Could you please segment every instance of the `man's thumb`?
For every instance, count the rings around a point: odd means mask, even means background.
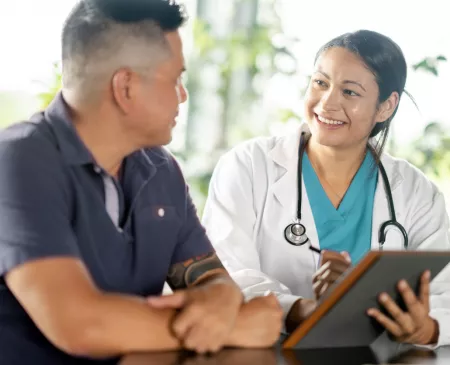
[[[186,291],[179,291],[172,294],[163,296],[151,297],[147,297],[147,302],[151,307],[161,309],[168,308],[177,309],[183,307],[185,303],[186,299]]]

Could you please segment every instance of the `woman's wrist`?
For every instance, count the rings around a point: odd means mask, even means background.
[[[430,338],[426,344],[427,345],[433,345],[438,343],[439,339],[439,333],[440,335],[439,327],[439,323],[433,318],[431,318],[431,325],[430,334],[431,334]]]

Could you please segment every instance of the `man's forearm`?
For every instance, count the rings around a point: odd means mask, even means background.
[[[237,294],[236,299],[242,303],[244,298],[240,289],[228,273],[215,253],[211,252],[173,265],[170,267],[167,281],[173,291],[189,288],[210,286],[216,284],[225,284],[234,289],[234,292]]]
[[[105,357],[145,351],[160,351],[175,350],[181,348],[181,342],[172,334],[170,324],[176,313],[171,309],[155,309],[150,307],[143,298],[112,294],[103,294],[97,306],[98,316],[91,329],[87,331],[83,348],[88,353],[84,354],[92,357]],[[225,346],[240,346],[246,340],[243,336],[246,320],[242,305],[235,327]]]
[[[199,285],[202,285],[216,279],[228,279],[233,282],[228,273],[214,252],[213,252],[195,257],[185,261],[177,263],[171,266],[168,274],[167,281],[172,290],[176,290],[188,288]]]
[[[121,355],[132,352],[162,350],[171,350],[180,348],[180,343],[170,331],[170,323],[175,314],[175,309],[155,309],[150,307],[143,298],[114,294],[100,294],[92,305],[92,315],[90,323],[81,331],[83,335],[78,347],[74,349],[77,354],[92,357],[105,357]]]

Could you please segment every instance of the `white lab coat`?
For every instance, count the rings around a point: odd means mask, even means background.
[[[300,297],[313,298],[312,276],[318,267],[318,255],[308,249],[307,245],[299,247],[288,244],[284,237],[284,228],[295,219],[297,203],[297,172],[299,132],[287,136],[259,138],[245,142],[222,156],[214,170],[202,221],[220,259],[248,298],[271,292],[276,294],[286,315],[293,303]],[[409,237],[409,250],[450,250],[449,221],[443,197],[434,184],[408,162],[383,154],[382,159],[391,186],[397,219],[405,228]],[[450,265],[431,284],[431,315],[440,323],[440,334],[439,345],[450,344]],[[379,249],[378,234],[380,225],[390,218],[383,182],[379,173],[373,212],[372,249]],[[302,223],[313,246],[320,247],[313,217],[303,182],[302,195]],[[383,250],[399,250],[404,248],[401,234],[395,228],[388,230]],[[300,129],[309,133],[307,125],[303,124]]]

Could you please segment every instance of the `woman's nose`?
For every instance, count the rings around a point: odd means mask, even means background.
[[[340,107],[340,96],[337,90],[332,89],[328,89],[330,90],[327,90],[323,93],[320,101],[322,109],[325,111],[335,111],[339,109]]]

